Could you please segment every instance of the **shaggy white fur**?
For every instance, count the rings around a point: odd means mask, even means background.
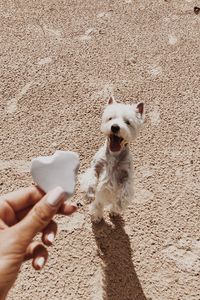
[[[118,214],[127,207],[133,197],[133,173],[132,158],[129,149],[129,143],[134,139],[135,139],[144,121],[144,104],[141,102],[133,105],[117,103],[111,96],[102,117],[101,130],[107,138],[105,143],[94,156],[90,167],[80,178],[81,190],[85,192],[87,197],[92,200],[91,209],[92,220],[96,222],[102,220],[104,207],[109,205],[111,214],[115,215]]]

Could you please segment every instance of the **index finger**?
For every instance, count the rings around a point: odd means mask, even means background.
[[[19,190],[9,193],[0,197],[0,201],[4,201],[7,202],[10,207],[16,212],[28,207],[34,205],[45,195],[43,191],[41,191],[38,187],[34,186],[31,186],[31,187],[19,189]]]

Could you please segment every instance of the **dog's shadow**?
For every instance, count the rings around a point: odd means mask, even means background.
[[[124,229],[124,223],[122,218],[120,216],[112,218],[113,226],[108,224],[104,221],[98,224],[93,224],[93,231],[96,241],[99,255],[102,260],[103,278],[103,284],[104,300],[146,300],[144,293],[136,273],[132,260],[132,250],[130,244],[129,238]]]

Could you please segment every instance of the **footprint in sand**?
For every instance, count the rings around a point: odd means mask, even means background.
[[[159,107],[155,106],[153,111],[149,112],[149,116],[151,121],[151,124],[154,126],[158,126],[160,123],[160,116]]]
[[[97,13],[97,18],[100,19],[107,19],[111,17],[111,12],[102,12],[98,14]]]
[[[1,171],[8,169],[13,169],[20,173],[29,172],[30,170],[30,165],[31,165],[30,161],[20,160],[0,160],[0,171],[3,170]]]
[[[94,28],[89,28],[85,33],[84,35],[80,36],[79,40],[80,39],[82,41],[86,41],[91,40],[92,36],[92,33],[93,35],[96,31],[96,29]]]
[[[37,62],[37,64],[40,65],[44,65],[48,64],[52,62],[52,58],[50,57],[45,57],[47,58],[39,59]]]
[[[163,291],[168,289],[170,285],[173,285],[177,280],[177,274],[173,273],[174,272],[165,268],[161,267],[161,268],[154,273],[153,272],[152,279],[153,281],[159,289],[161,291]]]
[[[137,186],[135,191],[135,195],[133,201],[133,202],[138,204],[142,204],[142,205],[152,200],[153,200],[154,196],[154,194],[150,191],[139,186]]]
[[[43,28],[44,31],[46,35],[48,35],[50,37],[54,38],[58,40],[62,39],[62,30],[55,28],[44,25]]]
[[[138,171],[141,177],[142,176],[143,178],[148,177],[146,178],[151,177],[154,173],[155,172],[151,169],[150,168],[147,164],[146,166],[142,166],[138,168]]]
[[[27,83],[18,93],[15,97],[9,100],[8,100],[7,104],[6,111],[8,114],[13,114],[17,111],[18,105],[19,100],[25,95],[34,83],[34,81],[30,81],[32,82]]]
[[[171,45],[175,45],[176,44],[178,40],[176,36],[174,35],[169,35],[168,38],[168,43]]]
[[[160,66],[153,65],[155,66],[149,66],[149,71],[148,69],[149,74],[153,77],[156,77],[162,74],[162,67]]]
[[[200,271],[200,240],[197,240],[189,238],[183,238],[173,243],[168,244],[163,251],[164,257],[168,260],[174,262],[178,269],[179,269],[185,272],[187,272],[195,275],[199,273]]]

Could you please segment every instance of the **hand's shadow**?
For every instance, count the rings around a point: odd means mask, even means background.
[[[102,260],[103,276],[104,300],[146,300],[145,296],[135,270],[132,260],[132,250],[130,244],[129,238],[124,230],[123,225],[123,219],[120,217],[116,217],[112,218],[113,226],[108,224],[103,221],[99,224],[93,224],[93,230],[98,248],[99,254]]]

